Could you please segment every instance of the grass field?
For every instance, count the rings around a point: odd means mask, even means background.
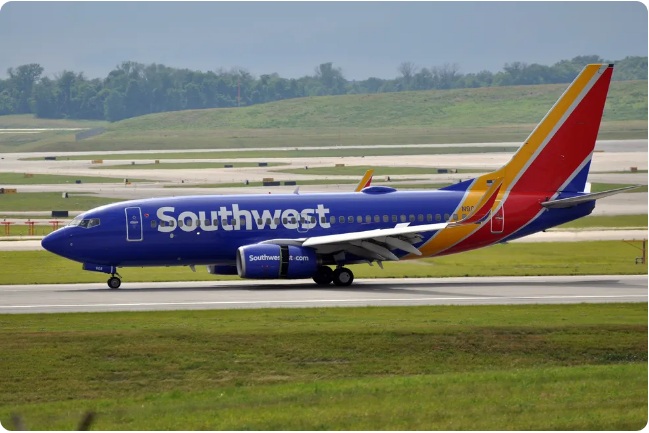
[[[86,210],[113,202],[121,200],[94,196],[83,193],[70,193],[67,198],[63,198],[61,193],[52,193],[48,192],[40,193],[22,193],[18,192],[17,194],[3,194],[0,203],[0,217],[2,217],[2,213],[9,213],[17,211],[71,210]],[[124,197],[128,196],[128,187],[125,186]]]
[[[23,173],[0,173],[0,185],[23,185],[46,184],[75,184],[77,180],[81,181],[83,183],[122,183],[124,178],[98,177],[81,176],[71,175],[70,176],[64,175],[32,174],[28,177]],[[142,179],[132,179],[132,181],[142,182],[147,181]]]
[[[11,430],[10,414],[20,414],[27,428],[38,430],[74,429],[85,410],[96,412],[95,430],[639,430],[647,423],[647,303],[507,306],[460,306],[281,309],[78,314],[0,315],[0,342],[3,372],[0,378],[0,422]]]
[[[375,178],[388,175],[429,175],[438,173],[438,168],[428,167],[410,167],[388,166],[353,166],[349,165],[347,166],[337,167],[333,166],[329,167],[314,167],[295,169],[278,169],[273,171],[284,173],[307,175],[346,175],[353,176],[371,169],[375,170],[374,175]],[[471,173],[486,172],[485,168],[477,168],[473,169],[457,169],[457,173]]]
[[[589,242],[545,243],[515,243],[499,245],[455,255],[395,263],[386,261],[383,271],[376,266],[356,265],[351,266],[356,278],[450,277],[465,276],[524,275],[590,275],[613,274],[647,274],[647,265],[635,265],[635,258],[641,256],[640,242],[635,242],[630,245],[621,241],[595,241]],[[60,257],[45,251],[0,251],[0,284],[27,284],[104,282],[107,278],[106,274],[82,271],[80,264]],[[119,272],[124,278],[124,283],[143,281],[196,281],[237,280],[236,276],[216,276],[208,274],[201,266],[194,274],[188,267],[157,267],[153,268],[120,268]],[[21,272],[14,271],[21,268]]]
[[[94,128],[107,126],[110,122],[104,121],[76,120],[66,119],[47,119],[37,118],[32,115],[2,115],[0,118],[0,129],[19,129],[42,128]]]
[[[592,183],[591,188],[591,192],[600,192],[613,189],[621,188],[634,185],[632,184],[621,184],[599,183]],[[629,193],[637,193],[648,192],[647,185],[645,185],[629,191]]]
[[[468,146],[464,146],[436,148],[432,147],[426,148],[401,148],[397,147],[385,148],[347,148],[325,149],[296,149],[290,150],[278,149],[227,151],[186,152],[151,154],[144,153],[124,154],[76,155],[65,158],[72,160],[90,160],[94,159],[115,160],[127,160],[202,159],[253,159],[263,162],[268,158],[302,158],[325,157],[377,156],[392,155],[424,155],[503,152],[512,153],[516,151],[517,147],[507,146],[495,148]],[[25,160],[39,160],[42,158],[25,158]]]
[[[605,216],[591,216],[593,215],[558,226],[558,228],[565,229],[583,229],[596,227],[601,228],[626,228],[630,227],[641,228],[648,228],[648,215],[627,215]]]
[[[163,160],[159,163],[141,163],[104,166],[98,165],[92,168],[99,169],[112,169],[141,170],[192,169],[225,169],[227,164],[232,167],[226,167],[233,169],[245,167],[259,167],[258,163],[234,162],[186,162],[181,163],[171,162],[166,162]],[[287,164],[277,163],[266,163],[270,167],[280,166]]]

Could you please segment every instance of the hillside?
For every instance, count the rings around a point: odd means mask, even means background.
[[[520,86],[391,93],[364,95],[348,95],[302,98],[240,108],[194,110],[153,114],[125,120],[111,125],[108,130],[114,132],[156,130],[214,129],[219,128],[237,129],[280,128],[348,128],[421,127],[459,128],[466,127],[481,127],[535,123],[539,121],[565,89],[566,85]],[[612,82],[603,121],[647,120],[647,81]]]
[[[77,142],[73,131],[55,131],[38,134],[0,134],[0,152],[179,149],[220,149],[262,147],[286,147],[432,143],[516,142],[523,141],[565,89],[567,85],[541,85],[373,94],[315,97],[303,98],[239,108],[193,110],[152,114],[109,124],[102,122],[85,123],[87,127],[105,126],[106,133]],[[603,139],[647,138],[647,80],[612,82],[599,137]],[[50,122],[25,116],[2,116],[8,118],[4,127],[52,125]],[[58,120],[57,127],[69,126],[70,122]]]

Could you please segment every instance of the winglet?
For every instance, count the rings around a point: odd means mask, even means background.
[[[359,192],[364,188],[369,187],[371,184],[372,179],[374,170],[370,169],[365,172],[365,173],[363,177],[358,184],[355,189],[355,192]]]
[[[465,218],[452,225],[480,224],[486,221],[491,214],[491,210],[503,183],[504,178],[499,178],[492,181],[490,186],[475,207],[473,212],[471,213]]]

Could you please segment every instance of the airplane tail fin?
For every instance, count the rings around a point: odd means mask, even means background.
[[[364,188],[369,187],[371,184],[374,170],[372,169],[368,169],[360,181],[357,185],[355,189],[355,192],[359,192]]]
[[[533,131],[507,164],[495,172],[484,175],[472,181],[471,190],[487,190],[494,178],[504,178],[501,194],[513,191],[523,193],[542,193],[553,196],[562,192],[578,193],[586,191],[586,181],[595,144],[613,71],[613,64],[592,64],[585,67]]]

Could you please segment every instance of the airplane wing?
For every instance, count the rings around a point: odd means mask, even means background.
[[[355,189],[355,192],[359,192],[364,188],[369,187],[371,184],[373,174],[374,170],[372,169],[368,169],[370,170],[367,170],[363,177],[358,184]]]
[[[423,233],[437,231],[450,227],[471,224],[482,224],[489,220],[491,209],[497,197],[504,179],[500,178],[495,180],[469,215],[462,220],[455,222],[449,222],[411,226],[409,222],[398,224],[391,228],[369,230],[357,232],[335,234],[294,239],[274,239],[261,242],[267,244],[290,245],[314,248],[319,254],[339,254],[347,252],[371,261],[396,261],[400,259],[390,250],[400,250],[417,255],[423,255],[414,245],[423,240]]]

